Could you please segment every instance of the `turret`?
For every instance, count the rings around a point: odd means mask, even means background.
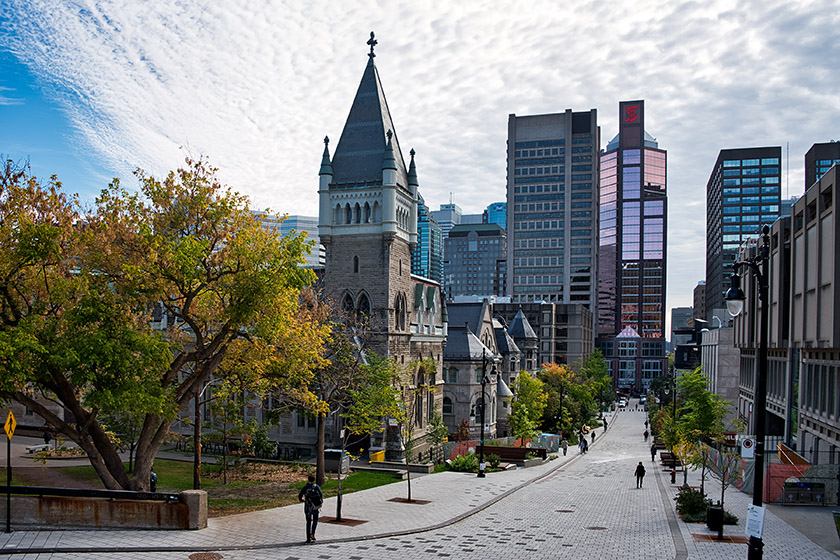
[[[324,142],[325,145],[319,175],[319,237],[327,237],[331,235],[331,226],[334,220],[332,213],[329,189],[329,186],[333,179],[333,169],[329,151],[329,138],[325,135]]]
[[[407,180],[410,193],[411,193],[412,201],[408,227],[409,235],[409,242],[411,250],[414,251],[418,238],[417,225],[418,218],[417,214],[418,196],[418,182],[414,157],[416,152],[413,148],[410,151],[410,157],[411,157]]]
[[[397,208],[397,166],[393,148],[392,139],[393,134],[390,128],[387,132],[387,144],[384,153],[382,165],[383,201],[383,232],[396,233],[398,229]]]

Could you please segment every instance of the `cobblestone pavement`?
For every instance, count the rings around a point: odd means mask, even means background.
[[[430,502],[422,505],[388,501],[408,495],[406,481],[345,496],[343,517],[366,522],[352,526],[321,523],[317,531],[318,543],[304,545],[303,508],[299,505],[211,520],[207,530],[186,532],[116,531],[23,531],[0,535],[0,559],[26,559],[77,560],[93,558],[183,560],[202,552],[215,552],[230,560],[386,559],[506,557],[580,559],[727,559],[747,557],[746,545],[696,541],[693,534],[710,534],[704,525],[683,523],[675,518],[672,500],[676,489],[670,485],[670,476],[650,460],[648,445],[642,439],[644,412],[629,410],[618,413],[606,436],[602,430],[588,454],[581,456],[571,447],[567,456],[533,468],[489,474],[486,478],[448,472],[412,479],[412,497]],[[768,511],[765,523],[765,559],[806,560],[837,558]],[[726,508],[742,517],[751,498],[734,490],[726,492]],[[648,470],[643,489],[635,488],[634,467],[641,460]],[[326,501],[322,515],[334,515],[334,498]],[[726,535],[743,535],[743,524],[727,528]],[[699,485],[699,474],[689,473],[689,484]],[[707,480],[707,492],[713,496],[720,490]],[[210,560],[210,556],[200,555],[197,560]]]

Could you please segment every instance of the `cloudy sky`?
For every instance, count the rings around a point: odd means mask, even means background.
[[[488,203],[505,199],[505,147],[508,116],[597,108],[604,145],[616,134],[619,100],[645,99],[647,129],[668,152],[669,226],[669,307],[691,305],[691,291],[705,273],[705,183],[720,148],[774,145],[790,148],[783,197],[803,192],[803,155],[812,144],[840,138],[840,31],[840,0],[806,2],[785,0],[656,2],[463,1],[459,2],[288,1],[112,0],[87,1],[3,0],[0,18],[0,155],[29,160],[37,175],[59,174],[67,189],[89,200],[116,175],[133,188],[132,170],[137,166],[158,174],[181,164],[186,153],[209,155],[227,183],[250,196],[257,207],[295,214],[317,214],[317,173],[325,134],[337,141],[364,68],[371,29],[379,42],[376,61],[404,152],[415,147],[422,195],[433,210],[451,197],[468,213],[480,212]]]

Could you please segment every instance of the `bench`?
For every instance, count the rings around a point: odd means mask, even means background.
[[[485,458],[491,454],[498,455],[503,462],[517,462],[521,463],[525,461],[528,453],[544,460],[547,458],[547,449],[539,447],[535,448],[497,446],[484,445],[484,452]]]
[[[37,445],[27,446],[26,449],[27,453],[32,454],[37,452],[49,450],[51,448],[50,444],[39,444]]]
[[[682,463],[678,457],[672,453],[665,451],[660,452],[660,460],[663,467],[676,469],[682,467]]]

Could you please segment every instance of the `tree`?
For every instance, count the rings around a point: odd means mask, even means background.
[[[307,244],[302,236],[277,237],[261,228],[242,196],[222,186],[206,159],[188,160],[186,167],[170,173],[161,181],[138,170],[140,193],[127,193],[115,180],[89,211],[83,211],[73,197],[67,197],[54,177],[44,186],[27,170],[7,162],[0,180],[0,358],[5,368],[0,380],[0,399],[14,400],[30,408],[83,449],[106,487],[147,490],[152,462],[178,412],[232,354],[254,356],[254,373],[283,370],[286,385],[308,379],[321,351],[321,334],[298,304],[298,292],[313,280],[312,272],[300,267]],[[130,477],[124,470],[117,446],[101,422],[103,416],[130,410],[143,418],[137,442],[135,470]],[[67,421],[34,396],[32,391],[64,409],[75,420]],[[163,320],[153,329],[152,311]]]
[[[446,441],[449,434],[448,429],[445,424],[441,413],[437,409],[433,413],[429,423],[428,435],[431,447],[435,451],[436,457],[432,460],[436,464],[443,460],[443,445]]]
[[[567,430],[573,423],[573,419],[567,410],[570,406],[570,388],[577,383],[575,372],[566,365],[559,365],[555,363],[544,363],[537,374],[537,378],[542,382],[546,399],[541,421],[541,426],[544,431],[567,434],[572,432]]]
[[[603,412],[605,403],[612,402],[615,397],[615,393],[612,387],[612,381],[607,364],[600,350],[596,349],[588,355],[581,365],[580,372],[581,378],[585,379],[590,388],[593,398],[598,404],[598,408],[599,414]]]
[[[710,448],[707,453],[710,458],[712,476],[720,482],[721,488],[720,506],[723,510],[725,493],[726,489],[739,481],[741,477],[740,464],[740,455],[735,452]],[[719,540],[723,538],[723,528],[721,523],[718,536]]]
[[[534,438],[538,433],[539,422],[546,404],[546,396],[543,390],[543,384],[539,379],[531,377],[524,369],[513,383],[511,388],[514,394],[511,404],[511,411],[508,418],[512,433],[517,437],[521,439],[524,447],[525,440]]]

